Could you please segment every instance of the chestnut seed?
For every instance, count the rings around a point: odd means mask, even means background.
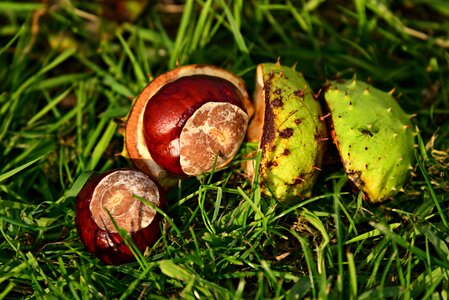
[[[108,264],[121,264],[135,260],[134,256],[120,235],[116,227],[123,229],[130,236],[134,243],[141,252],[156,242],[160,235],[160,229],[159,225],[161,217],[154,209],[136,197],[141,197],[157,207],[165,208],[165,199],[158,185],[145,174],[139,171],[130,169],[116,169],[103,174],[91,177],[76,197],[75,221],[78,233],[82,242],[92,254]]]
[[[234,74],[218,67],[206,65],[189,65],[174,69],[157,77],[144,89],[135,102],[128,117],[125,129],[125,155],[129,157],[137,167],[155,179],[165,188],[171,187],[178,178],[186,176],[195,176],[223,168],[234,158],[244,140],[249,120],[253,113],[253,106],[249,98],[243,80]]]
[[[146,144],[153,159],[161,166],[169,172],[176,175],[198,175],[211,170],[218,154],[218,168],[237,152],[245,134],[248,121],[248,116],[244,110],[242,100],[242,96],[236,87],[229,82],[217,77],[202,75],[192,75],[183,77],[167,84],[158,91],[147,104],[144,115],[144,133]]]

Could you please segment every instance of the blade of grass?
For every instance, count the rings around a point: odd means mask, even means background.
[[[9,113],[7,114],[0,127],[0,140],[2,140],[9,129],[11,123],[21,102],[20,99],[25,90],[40,79],[43,75],[62,63],[75,54],[75,50],[71,49],[63,52],[52,60],[46,65],[41,68],[38,72],[27,79],[12,93],[10,101],[12,103],[9,109]]]
[[[94,170],[97,165],[99,162],[103,154],[109,146],[112,139],[116,132],[117,127],[117,123],[113,121],[111,121],[105,131],[102,137],[98,143],[95,147],[91,155],[91,159],[90,160],[87,167],[88,170]]]
[[[139,89],[142,89],[147,83],[147,79],[142,70],[142,69],[137,61],[135,56],[128,44],[124,39],[120,32],[117,31],[116,35],[119,40],[129,59],[132,65],[133,70],[137,80],[138,81]]]
[[[206,38],[203,36],[205,31],[206,21],[209,16],[210,18],[210,13],[212,2],[212,0],[207,0],[204,4],[197,22],[195,25],[195,30],[193,34],[193,36],[190,43],[190,52],[196,50],[199,44],[200,40],[200,38]]]
[[[186,282],[194,281],[196,276],[189,271],[179,265],[174,263],[172,260],[162,260],[159,262],[159,266],[163,274],[167,276],[181,281]]]
[[[0,175],[0,183],[13,176],[17,174],[23,170],[34,164],[46,156],[48,155],[46,154],[43,155],[37,158],[22,165]]]
[[[386,262],[387,263],[383,262],[384,266],[383,271],[381,275],[380,282],[378,290],[378,294],[377,297],[381,299],[385,298],[384,292],[384,288],[389,285],[388,284],[386,285],[386,282],[390,273],[393,262],[394,261],[397,254],[397,247],[396,250],[393,246],[393,252],[388,258]]]
[[[187,29],[192,18],[194,0],[187,0],[183,9],[183,13],[176,37],[175,42],[173,46],[173,50],[170,54],[169,67],[171,69],[175,68],[178,61],[181,65],[183,62],[181,55],[181,49],[186,46],[186,35]]]
[[[11,282],[8,283],[8,284],[3,290],[0,294],[0,299],[5,299],[8,294],[13,290],[16,285],[11,281]]]
[[[243,198],[250,206],[253,210],[255,215],[255,218],[262,220],[262,222],[264,230],[266,230],[267,219],[263,212],[261,210],[259,206],[241,189],[241,187],[238,187],[238,190]]]
[[[337,266],[338,270],[337,283],[337,287],[339,299],[343,299],[343,280],[344,276],[343,257],[343,248],[342,225],[339,210],[340,202],[338,196],[334,196],[334,214],[335,226],[337,242]]]
[[[387,252],[389,244],[389,239],[385,238],[378,243],[377,243],[373,250],[371,251],[366,259],[366,263],[371,266],[370,274],[366,284],[366,288],[370,288],[378,284],[378,280],[377,275],[382,270],[384,258]]]
[[[316,287],[315,278],[319,277],[319,272],[313,256],[309,242],[298,234],[297,232],[290,230],[288,231],[300,242],[302,250],[304,254],[304,258],[305,258],[308,271],[308,275],[312,293],[312,298],[315,299],[317,294]]]
[[[421,160],[416,151],[415,152],[415,156],[418,163],[419,168],[425,180],[428,190],[430,193],[431,197],[434,202],[440,216],[442,222],[448,232],[449,232],[449,224],[447,220],[446,216],[440,204],[440,200],[439,200],[437,195],[436,194],[426,170]]]
[[[200,188],[200,192],[198,196],[198,206],[200,209],[201,215],[205,225],[208,231],[212,234],[216,234],[216,231],[211,221],[208,216],[208,214],[205,208],[205,203],[207,196],[207,188],[203,186],[203,187]]]
[[[383,233],[379,230],[375,229],[362,234],[361,234],[345,242],[345,245],[353,243],[358,242],[374,237],[376,237],[382,234]],[[391,231],[397,228],[402,224],[400,223],[393,223],[388,225]]]
[[[445,241],[438,236],[438,235],[428,224],[422,225],[418,223],[419,224],[414,224],[415,229],[420,233],[424,235],[427,239],[433,245],[435,250],[443,261],[446,263],[449,263],[449,249]]]
[[[0,11],[8,11],[12,12],[17,11],[24,12],[29,11],[33,11],[44,7],[44,4],[40,3],[24,2],[20,3],[16,2],[4,1],[5,2],[0,2]]]
[[[249,59],[249,51],[247,47],[244,39],[242,35],[239,27],[234,16],[233,16],[231,11],[227,5],[224,1],[225,0],[219,0],[219,1],[223,8],[231,28],[231,33],[232,31],[235,40],[240,51]]]
[[[138,248],[134,242],[134,241],[130,236],[127,231],[119,227],[113,216],[107,208],[105,208],[105,210],[108,215],[108,216],[113,224],[114,227],[119,234],[122,239],[135,258],[139,265],[145,271],[148,267],[146,260],[142,253]]]
[[[366,19],[367,21],[366,14],[366,0],[354,0],[354,2],[356,9],[358,20],[358,32],[359,36],[364,32],[366,24]]]
[[[153,209],[158,213],[162,215],[167,222],[169,222],[172,227],[177,234],[182,243],[185,243],[185,241],[181,232],[179,229],[176,225],[172,218],[171,218],[160,208],[156,206],[152,203],[147,200],[136,195],[133,195],[135,198],[147,205]]]
[[[357,284],[357,272],[354,260],[354,257],[352,253],[348,252],[347,252],[346,256],[347,256],[348,267],[349,275],[349,282],[348,280],[349,286],[349,299],[357,299],[357,289],[358,291]]]
[[[444,269],[440,267],[437,267],[429,273],[427,271],[423,272],[414,280],[410,286],[411,296],[414,299],[420,298],[421,293],[428,290],[434,290],[429,288],[436,284],[436,282],[440,282],[442,280],[448,280],[448,273],[447,269]]]
[[[408,241],[399,235],[391,231],[387,226],[383,224],[377,223],[371,221],[370,224],[373,227],[381,231],[386,237],[390,239],[398,245],[410,251],[416,255],[416,256],[425,261],[429,259],[432,264],[436,264],[444,268],[449,269],[449,264],[442,261],[432,256],[429,257],[427,252],[415,246],[413,248]]]
[[[14,36],[1,48],[0,49],[0,56],[8,49],[12,46],[12,44],[22,35],[25,30],[26,27],[25,26],[21,26],[20,28]],[[0,6],[1,8],[1,4],[0,2]]]

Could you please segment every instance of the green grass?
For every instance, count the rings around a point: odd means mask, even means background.
[[[108,5],[85,1],[0,2],[0,298],[111,299],[137,298],[298,299],[302,298],[343,299],[447,299],[449,287],[449,183],[449,4],[445,1],[394,1],[374,0],[332,1],[307,0],[299,1],[187,0],[182,13],[168,13],[153,5],[131,10],[132,19],[118,24],[123,16]],[[275,62],[279,56],[285,65],[296,64],[316,92],[328,79],[357,77],[385,90],[396,89],[397,100],[408,113],[415,114],[414,123],[420,129],[414,175],[403,191],[394,198],[381,204],[370,204],[351,188],[340,165],[330,164],[323,168],[312,198],[287,206],[261,195],[243,176],[240,166],[245,150],[255,146],[246,144],[232,166],[215,174],[186,180],[168,194],[169,206],[166,212],[162,238],[136,262],[116,267],[105,265],[91,255],[79,241],[74,224],[74,198],[92,171],[99,172],[129,165],[128,161],[117,155],[122,149],[122,138],[118,132],[134,98],[150,79],[178,65],[193,63],[217,64],[244,77],[250,92],[254,90],[255,66],[262,62]]]

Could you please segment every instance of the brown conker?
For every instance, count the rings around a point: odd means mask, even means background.
[[[90,177],[87,182],[76,197],[75,222],[78,233],[82,242],[91,253],[106,263],[115,265],[133,261],[135,258],[119,233],[116,226],[124,230],[130,236],[134,243],[141,252],[156,242],[160,235],[160,228],[159,224],[162,216],[154,209],[140,200],[136,196],[144,199],[158,207],[165,208],[165,199],[161,190],[155,182],[147,175],[137,170],[127,169],[117,169],[108,172]]]
[[[249,120],[253,112],[253,107],[246,90],[244,82],[237,75],[218,67],[206,65],[189,65],[174,69],[157,77],[147,85],[134,103],[126,123],[125,132],[125,144],[126,154],[137,167],[154,178],[165,188],[170,187],[175,179],[185,176],[195,176],[225,167],[236,155],[245,136]]]

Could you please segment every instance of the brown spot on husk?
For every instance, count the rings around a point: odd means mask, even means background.
[[[284,139],[290,138],[293,134],[294,133],[292,128],[287,128],[279,132],[279,136],[282,138],[286,138]]]
[[[282,107],[284,104],[281,98],[280,97],[275,99],[272,102],[272,106],[275,107]]]
[[[276,161],[269,161],[266,163],[266,167],[269,168],[273,167],[274,166],[278,166],[278,162]]]

